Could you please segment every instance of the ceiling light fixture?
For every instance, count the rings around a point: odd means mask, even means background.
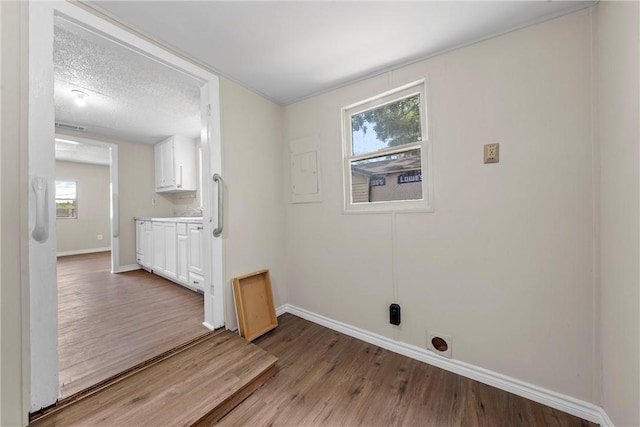
[[[75,96],[75,102],[77,106],[81,107],[85,107],[87,104],[86,98],[88,98],[87,94],[79,90],[72,90],[72,92]]]

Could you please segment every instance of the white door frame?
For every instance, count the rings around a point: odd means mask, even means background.
[[[111,273],[117,273],[127,271],[130,269],[122,269],[120,264],[119,249],[119,201],[118,156],[118,145],[88,138],[71,135],[61,134],[55,134],[55,140],[64,140],[108,149],[110,161],[109,167],[110,179],[110,225],[111,269]]]
[[[204,325],[211,329],[224,326],[222,239],[212,237],[213,226],[218,221],[213,208],[213,189],[211,177],[213,173],[222,173],[220,126],[219,83],[217,76],[126,30],[66,1],[58,0],[51,2],[29,2],[29,110],[28,115],[29,147],[29,300],[23,308],[29,313],[30,347],[30,401],[27,406],[33,412],[54,404],[58,397],[57,310],[56,256],[55,217],[54,213],[55,173],[54,131],[55,111],[54,105],[53,42],[54,16],[61,15],[83,26],[96,30],[121,45],[186,74],[201,82],[202,136],[203,160],[203,178],[204,238],[204,254],[210,262],[205,262],[205,314]],[[44,201],[32,187],[48,188]],[[41,226],[34,234],[35,226]]]

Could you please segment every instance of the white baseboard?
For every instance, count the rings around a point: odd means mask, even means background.
[[[216,329],[209,323],[205,321],[201,324],[206,327],[208,329],[212,331]]]
[[[130,265],[121,266],[111,271],[114,273],[120,273],[132,271],[141,269],[142,267],[138,264],[132,264]]]
[[[111,247],[102,247],[100,248],[94,248],[78,250],[70,251],[65,251],[57,252],[57,257],[75,255],[77,255],[95,253],[109,251],[111,250]]]
[[[391,351],[440,368],[500,389],[601,425],[602,426],[614,426],[602,408],[594,404],[559,393],[467,363],[453,359],[444,358],[419,347],[394,340],[326,317],[289,304],[284,304],[276,309],[276,314],[290,313],[312,322]]]

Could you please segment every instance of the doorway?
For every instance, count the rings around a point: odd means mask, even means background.
[[[54,3],[31,2],[29,6],[29,169],[30,194],[29,199],[29,255],[30,299],[25,309],[30,313],[31,349],[30,369],[31,375],[30,412],[55,404],[58,396],[58,378],[59,368],[57,352],[58,330],[57,313],[56,256],[55,204],[55,157],[53,148],[55,112],[53,80],[54,71],[53,56],[55,19],[64,19],[144,57],[187,76],[199,82],[200,130],[203,157],[202,166],[202,198],[204,238],[203,256],[207,261],[204,266],[204,325],[211,330],[224,325],[222,285],[222,240],[211,236],[214,226],[221,223],[215,203],[218,189],[208,177],[221,173],[221,161],[218,80],[216,76],[123,29],[75,5],[66,2]],[[116,196],[112,201],[113,211],[122,212],[121,201]],[[122,257],[122,243],[117,247]]]

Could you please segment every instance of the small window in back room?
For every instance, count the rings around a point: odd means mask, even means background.
[[[56,207],[56,219],[77,219],[77,181],[55,181],[56,193],[55,199]]]
[[[343,113],[344,132],[343,137],[345,205],[345,212],[357,212],[414,210],[431,211],[431,149],[427,134],[425,83],[419,82],[374,97],[344,108]]]

